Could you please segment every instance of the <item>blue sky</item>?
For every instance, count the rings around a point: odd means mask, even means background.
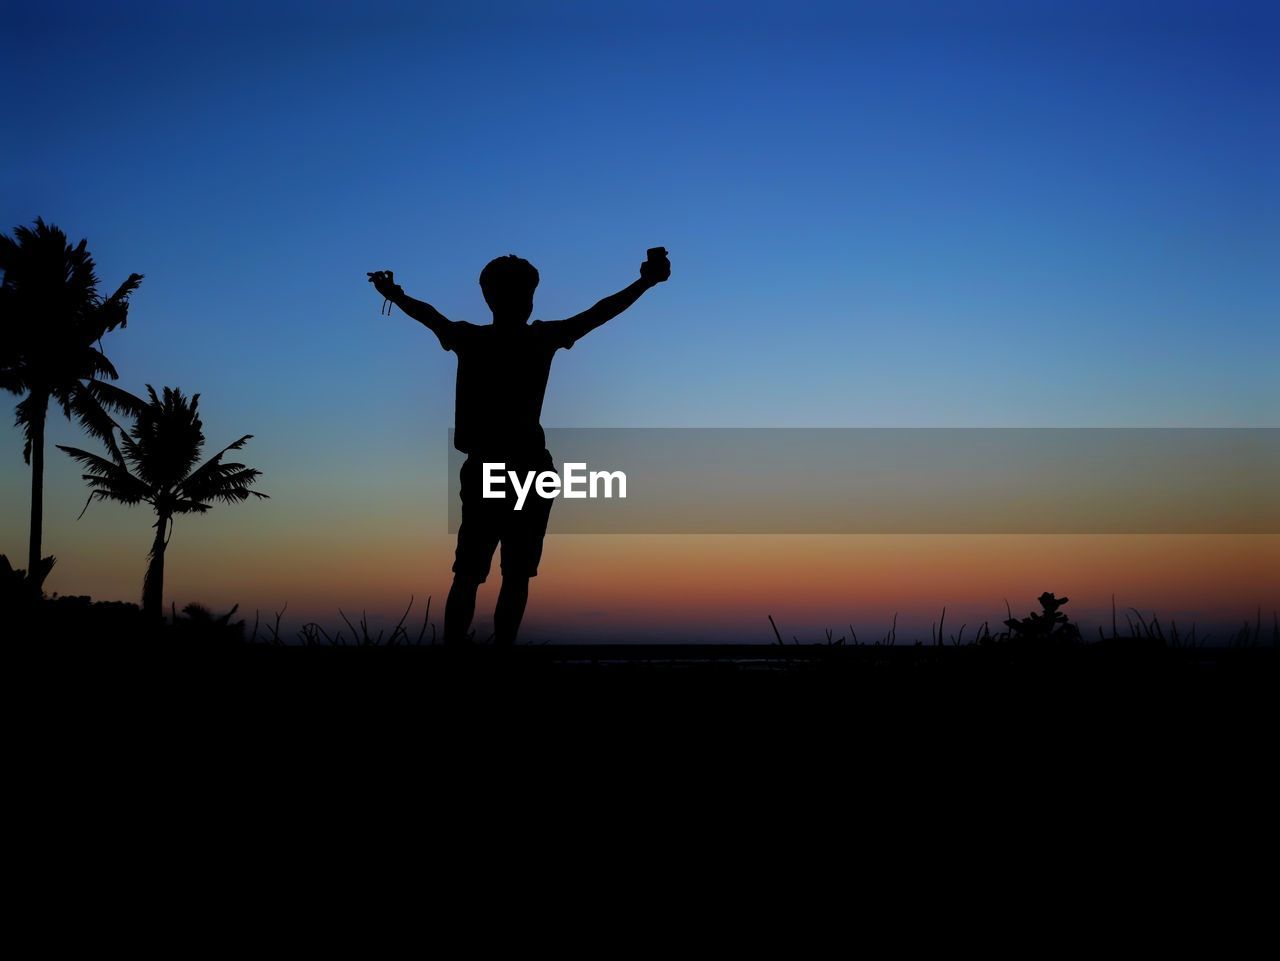
[[[394,501],[440,464],[451,416],[453,359],[404,316],[381,317],[364,271],[391,267],[408,290],[456,319],[487,321],[476,277],[491,257],[517,252],[542,272],[534,317],[563,317],[630,283],[649,245],[671,250],[673,280],[556,362],[543,419],[548,426],[681,425],[1239,426],[1276,424],[1280,230],[1280,33],[1274,5],[1229,3],[715,4],[682,3],[220,4],[5,4],[0,60],[8,91],[0,169],[0,219],[6,230],[40,215],[89,240],[108,288],[134,269],[146,275],[126,330],[106,343],[128,389],[165,384],[203,393],[211,442],[253,431],[259,462],[294,504],[339,513],[345,490]],[[0,460],[6,550],[21,553],[27,480],[15,432],[7,427],[9,455]],[[51,488],[80,503],[72,466],[51,464]]]
[[[483,4],[481,13],[428,5],[222,4],[198,13],[105,11],[11,12],[5,61],[26,92],[7,110],[5,223],[45,216],[90,239],[108,280],[134,269],[147,273],[133,328],[112,349],[132,375],[280,396],[332,377],[375,391],[450,375],[450,361],[408,323],[379,321],[362,272],[385,264],[414,292],[456,318],[486,320],[475,276],[490,257],[513,251],[534,261],[544,277],[536,315],[566,314],[629,282],[648,245],[670,248],[677,279],[557,369],[548,423],[707,423],[1254,424],[1274,421],[1266,364],[1275,348],[1280,209],[1275,15],[1233,5],[974,5],[941,19],[937,7],[770,5],[595,5]],[[330,414],[419,424],[421,412],[358,403],[346,390]],[[421,398],[434,411],[448,398],[439,390]]]

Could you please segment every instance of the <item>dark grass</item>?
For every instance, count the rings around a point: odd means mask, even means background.
[[[118,781],[120,756],[145,754],[147,780],[182,766],[202,771],[210,763],[272,781],[304,762],[345,782],[357,771],[395,772],[416,784],[402,803],[411,806],[505,771],[522,771],[503,802],[518,806],[552,787],[545,769],[549,756],[586,791],[574,804],[604,806],[594,775],[605,766],[621,773],[629,793],[670,778],[676,766],[694,781],[769,771],[760,790],[788,792],[788,777],[833,777],[829,797],[792,796],[785,816],[815,816],[844,797],[875,798],[895,782],[944,778],[935,803],[945,810],[972,787],[979,769],[1008,786],[1004,804],[1022,807],[1060,787],[1060,771],[1073,770],[1103,791],[1148,781],[1150,769],[1199,771],[1196,782],[1270,767],[1280,695],[1280,648],[1257,616],[1240,644],[1174,646],[1147,615],[1136,633],[1090,642],[996,637],[984,643],[914,643],[889,633],[865,644],[834,636],[809,643],[780,643],[764,616],[765,642],[722,645],[434,645],[425,604],[421,621],[410,606],[397,626],[377,633],[364,617],[346,616],[344,641],[303,628],[304,638],[285,637],[275,616],[249,623],[192,606],[147,629],[134,605],[59,598],[28,611],[24,625],[9,610],[0,677],[18,743],[52,771],[91,770],[98,785]],[[258,811],[262,801],[248,788],[230,807]],[[668,788],[654,805],[683,804],[678,788]]]
[[[1148,615],[1131,615],[1132,630],[1117,613],[1116,634],[1091,640],[1061,628],[1063,622],[1009,617],[1004,630],[948,631],[941,616],[928,641],[900,638],[895,626],[872,640],[831,632],[811,643],[790,638],[766,615],[761,643],[671,645],[441,644],[426,603],[419,618],[411,602],[395,626],[375,631],[364,615],[342,614],[343,629],[332,632],[307,624],[290,637],[280,628],[285,611],[250,621],[192,605],[148,626],[135,604],[91,603],[88,598],[52,598],[9,617],[5,675],[21,699],[34,697],[38,716],[145,716],[148,731],[199,706],[202,722],[234,725],[244,716],[259,717],[304,739],[335,716],[356,727],[375,717],[409,731],[428,728],[468,735],[518,719],[501,737],[517,737],[553,724],[567,738],[608,738],[610,732],[714,726],[728,738],[773,737],[781,730],[804,730],[803,737],[830,738],[843,731],[852,739],[841,749],[872,750],[867,738],[895,741],[916,735],[933,741],[982,737],[997,745],[1011,733],[1092,738],[1103,751],[1108,729],[1157,725],[1198,737],[1213,729],[1234,743],[1276,727],[1261,718],[1280,707],[1280,626],[1258,614],[1216,644]]]
[[[1038,599],[1042,610],[1016,619],[1010,609],[999,630],[984,622],[966,636],[967,624],[947,633],[945,607],[931,627],[929,640],[899,638],[896,613],[883,635],[861,638],[853,626],[838,636],[829,628],[821,638],[805,642],[793,634],[784,635],[772,615],[766,615],[771,641],[705,644],[563,644],[525,642],[504,650],[473,634],[466,645],[443,645],[432,617],[432,599],[428,596],[420,619],[414,615],[414,597],[391,628],[371,628],[366,612],[355,615],[339,610],[342,627],[334,631],[312,621],[291,633],[281,627],[288,605],[266,618],[256,611],[252,623],[237,617],[238,605],[220,615],[195,602],[159,621],[146,619],[136,604],[94,601],[84,596],[52,596],[38,600],[4,597],[0,617],[10,639],[25,647],[53,647],[87,653],[209,654],[214,652],[279,650],[278,657],[254,654],[261,662],[288,660],[299,664],[307,652],[349,648],[402,650],[399,660],[449,668],[513,666],[530,669],[553,666],[571,669],[645,665],[650,668],[690,668],[712,664],[744,670],[848,670],[853,669],[980,670],[1003,665],[1045,666],[1091,670],[1141,661],[1166,666],[1221,666],[1269,661],[1266,651],[1280,651],[1280,616],[1264,619],[1261,608],[1235,628],[1210,634],[1131,608],[1120,614],[1113,603],[1110,635],[1098,626],[1096,638],[1086,637],[1061,609],[1068,601],[1046,593]],[[311,653],[311,660],[333,656]],[[1118,629],[1122,616],[1127,630]]]

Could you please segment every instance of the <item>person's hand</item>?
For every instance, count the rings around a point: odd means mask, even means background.
[[[387,299],[391,299],[393,295],[400,291],[400,287],[395,283],[392,270],[367,272],[368,279],[380,295]]]
[[[662,247],[648,248],[648,259],[641,264],[640,271],[641,279],[651,286],[664,282],[670,278],[671,268],[666,249]]]

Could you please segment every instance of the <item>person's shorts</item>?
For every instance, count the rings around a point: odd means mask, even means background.
[[[508,476],[502,487],[505,498],[483,498],[483,462],[505,462],[505,471],[516,471],[523,480],[528,471],[555,471],[551,452],[544,450],[539,453],[522,457],[490,455],[469,455],[460,470],[461,514],[453,573],[480,584],[487,579],[496,548],[501,544],[501,571],[504,576],[533,577],[537,574],[553,498],[541,498],[535,489],[530,489],[521,510],[515,510],[517,496]]]

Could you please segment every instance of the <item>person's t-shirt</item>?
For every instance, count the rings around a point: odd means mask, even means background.
[[[558,348],[571,348],[576,338],[565,321],[537,321],[517,326],[476,325],[463,321],[451,322],[439,338],[443,347],[458,354],[456,389],[454,447],[465,453],[489,452],[512,455],[545,449],[545,438],[539,420],[553,355]]]

